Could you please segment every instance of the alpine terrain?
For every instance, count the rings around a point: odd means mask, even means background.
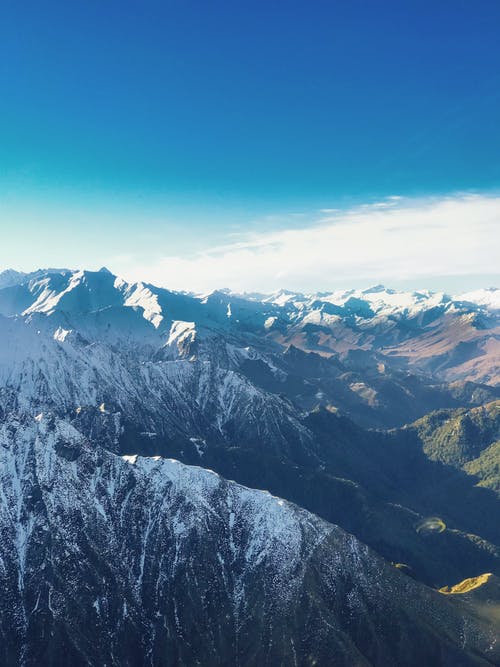
[[[447,667],[500,665],[500,290],[488,289],[458,295],[430,292],[399,292],[383,287],[307,295],[283,291],[273,294],[236,294],[224,289],[206,294],[178,293],[143,283],[128,283],[105,269],[96,272],[49,269],[27,274],[8,269],[0,274],[0,630],[0,665],[230,666]]]

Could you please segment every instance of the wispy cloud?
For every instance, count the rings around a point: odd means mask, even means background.
[[[129,279],[142,279],[172,288],[202,291],[219,287],[228,287],[235,290],[273,290],[283,286],[301,290],[317,290],[330,289],[342,284],[384,282],[391,284],[403,281],[420,281],[439,276],[461,276],[500,273],[498,251],[500,239],[500,196],[461,194],[441,198],[408,199],[395,196],[349,210],[323,209],[318,213],[304,216],[304,224],[300,229],[294,224],[287,228],[258,234],[250,233],[228,243],[191,256],[164,256],[148,265],[128,263],[114,268]]]

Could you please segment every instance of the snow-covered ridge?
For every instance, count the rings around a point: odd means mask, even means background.
[[[421,311],[438,307],[449,308],[453,305],[457,307],[464,307],[465,303],[490,310],[500,310],[500,290],[496,288],[488,288],[466,293],[460,293],[453,295],[429,290],[411,291],[400,291],[388,288],[382,285],[378,285],[365,289],[338,290],[334,291],[309,294],[296,293],[285,290],[281,290],[271,295],[262,295],[257,298],[264,303],[271,303],[281,307],[305,310],[315,306],[319,307],[322,303],[335,305],[345,309],[350,304],[363,303],[370,307],[370,311],[364,310],[369,316],[402,313],[409,316],[414,316]],[[362,315],[362,309],[358,308]]]
[[[217,290],[208,294],[198,296],[187,293],[173,292],[143,283],[128,283],[102,268],[99,272],[57,270],[37,271],[32,274],[25,274],[8,269],[0,274],[0,292],[17,284],[33,295],[29,307],[19,309],[18,314],[51,313],[58,309],[67,312],[82,312],[119,305],[140,309],[144,318],[158,328],[164,320],[193,321],[193,313],[197,322],[209,320],[227,324],[227,320],[235,320],[244,312],[247,319],[249,314],[258,317],[264,310],[266,315],[261,324],[276,313],[309,310],[322,303],[335,305],[344,310],[362,301],[370,310],[364,309],[368,316],[401,313],[411,316],[421,311],[437,307],[448,308],[453,304],[465,308],[467,304],[490,310],[500,310],[500,289],[489,288],[453,295],[428,290],[414,291],[399,291],[378,285],[364,289],[341,290],[311,294],[303,294],[282,289],[272,294],[239,294],[226,290]],[[262,304],[260,311],[256,304]]]
[[[143,580],[152,576],[150,569],[155,542],[149,532],[165,512],[168,516],[162,527],[174,541],[173,550],[176,554],[169,577],[190,558],[188,542],[198,534],[198,540],[204,540],[207,523],[226,523],[229,534],[227,553],[221,549],[219,556],[229,564],[237,559],[252,571],[262,563],[274,573],[277,599],[288,602],[292,593],[300,584],[300,571],[307,562],[307,551],[313,552],[317,542],[339,530],[314,517],[309,518],[306,532],[301,524],[306,512],[264,491],[253,490],[225,480],[213,471],[157,456],[149,457],[133,455],[119,456],[98,448],[70,424],[48,412],[41,413],[31,420],[25,415],[8,419],[0,425],[0,526],[9,515],[15,518],[9,529],[10,537],[0,545],[0,556],[5,557],[5,549],[16,559],[21,589],[27,586],[29,542],[34,538],[37,522],[44,519],[33,513],[23,514],[24,497],[32,492],[33,485],[39,483],[43,491],[48,514],[68,518],[58,523],[58,530],[63,534],[68,533],[68,548],[74,548],[74,540],[69,537],[73,522],[70,518],[77,505],[85,509],[83,522],[97,525],[89,532],[105,531],[110,563],[114,553],[124,550],[120,544],[133,536],[138,528],[144,532],[141,542],[130,546],[130,593],[140,588]],[[244,606],[245,571],[231,593],[235,605]],[[115,518],[118,509],[123,522],[131,524],[126,530]]]
[[[433,655],[446,656],[446,665],[463,650],[463,609],[453,607],[453,601],[400,573],[351,535],[292,504],[266,493],[229,482],[214,472],[160,457],[119,456],[90,441],[69,423],[48,412],[34,416],[18,413],[6,415],[0,426],[0,582],[0,632],[10,640],[0,645],[1,664],[40,664],[40,655],[56,656],[57,663],[97,666],[104,664],[164,664],[164,655],[182,655],[182,664],[221,664],[258,664],[247,660],[248,651],[267,667],[280,663],[285,655],[286,664],[330,664],[332,655],[343,655],[342,665],[353,664],[352,657],[374,654],[370,664],[400,663],[400,647],[412,657],[411,667],[432,663]],[[484,655],[496,663],[495,629],[471,616],[467,618],[467,648],[473,656]],[[404,641],[394,644],[394,626]]]
[[[223,289],[199,296],[171,291],[144,283],[128,283],[104,269],[97,271],[48,270],[27,274],[11,272],[0,278],[0,386],[15,388],[21,401],[40,395],[75,405],[91,405],[108,400],[111,391],[120,407],[135,410],[145,400],[156,412],[169,395],[176,410],[186,396],[197,396],[197,405],[185,409],[192,417],[201,405],[212,405],[232,383],[220,371],[237,372],[243,396],[261,397],[269,387],[277,395],[294,368],[283,368],[283,353],[291,346],[327,357],[338,354],[343,362],[353,350],[392,357],[383,363],[410,364],[433,355],[440,357],[463,342],[461,353],[451,357],[461,367],[446,374],[440,361],[424,361],[423,372],[437,368],[445,379],[470,379],[498,384],[498,289],[482,290],[457,297],[427,291],[401,292],[379,285],[371,288],[304,295],[283,290],[273,295],[239,295]],[[243,409],[239,401],[220,401],[216,416],[210,419],[217,429],[235,417],[234,406]],[[194,371],[180,362],[197,363],[196,376],[203,386],[188,387]],[[406,341],[422,335],[422,345],[405,346]],[[358,380],[346,384],[351,397]],[[215,372],[202,370],[202,364],[209,364]],[[279,413],[289,414],[285,404]],[[251,373],[250,383],[242,376]],[[144,431],[154,431],[144,423]],[[180,391],[182,400],[173,397]],[[167,363],[178,362],[178,368]]]

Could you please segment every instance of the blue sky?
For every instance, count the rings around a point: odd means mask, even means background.
[[[324,216],[320,211],[337,207],[346,213],[395,195],[404,197],[402,209],[428,206],[429,199],[453,197],[463,204],[463,192],[494,198],[500,186],[500,46],[500,3],[496,0],[408,1],[377,0],[250,2],[168,0],[57,2],[5,0],[0,7],[0,220],[0,266],[11,265],[26,269],[41,265],[95,266],[105,262],[125,274],[156,266],[156,281],[173,279],[159,270],[168,258],[193,262],[217,247],[246,242],[254,248],[256,235],[316,228]],[[333,262],[325,279],[331,284],[357,277],[347,266],[340,275]],[[493,266],[484,268],[484,256],[478,253],[476,274],[490,276]],[[460,266],[444,266],[443,275],[460,275]],[[387,275],[388,280],[412,281],[412,275]],[[302,274],[302,282],[313,283],[319,276]],[[208,283],[201,271],[193,283]],[[466,201],[472,224],[478,218]],[[292,282],[301,280],[284,272]]]

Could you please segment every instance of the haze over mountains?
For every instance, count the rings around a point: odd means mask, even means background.
[[[27,274],[11,271],[0,273],[0,515],[2,579],[6,592],[0,615],[4,664],[70,664],[239,665],[500,665],[495,577],[500,576],[499,477],[500,291],[492,288],[454,296],[426,291],[405,293],[378,286],[369,289],[305,295],[287,292],[239,295],[223,290],[202,295],[174,292],[143,283],[129,284],[105,269],[97,272],[50,269]],[[490,572],[485,603],[436,590]]]

